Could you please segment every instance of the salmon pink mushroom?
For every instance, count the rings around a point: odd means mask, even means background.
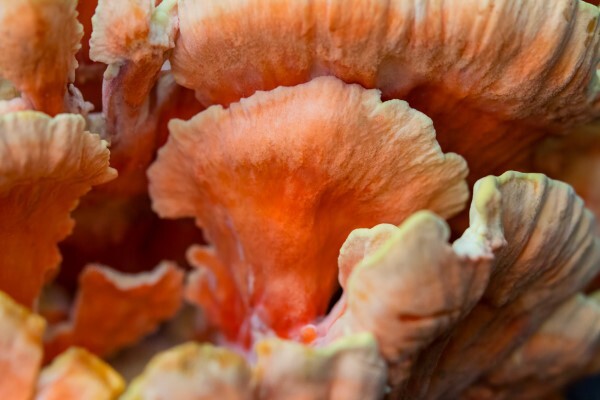
[[[492,253],[501,243],[488,243],[485,237],[470,230],[452,246],[448,244],[449,228],[443,220],[429,212],[420,212],[411,216],[399,227],[388,225],[379,225],[370,230],[360,229],[352,232],[340,252],[340,268],[347,263],[349,253],[355,254],[351,271],[347,271],[341,281],[345,293],[336,308],[340,313],[333,312],[319,328],[326,341],[345,336],[350,332],[371,332],[377,339],[380,352],[389,364],[389,382],[396,397],[403,393],[408,398],[419,398],[407,386],[410,378],[421,375],[425,384],[439,355],[432,343],[452,331],[457,323],[469,313],[480,299],[487,285],[491,270]]]
[[[33,109],[52,115],[67,111],[76,112],[87,109],[78,90],[70,84],[74,81],[77,64],[75,55],[79,48],[83,33],[81,24],[77,21],[76,0],[1,0],[0,5],[0,37],[2,37],[2,51],[0,51],[0,76],[10,81],[21,93],[24,102]]]
[[[151,272],[135,274],[125,274],[100,266],[92,265],[87,267],[80,276],[79,292],[75,304],[71,321],[52,326],[46,341],[46,356],[50,358],[75,345],[83,347],[99,355],[107,356],[122,348],[135,343],[156,329],[160,323],[174,316],[181,304],[183,274],[176,265],[165,263]],[[110,319],[104,316],[110,313]]]
[[[476,184],[471,216],[487,223],[479,228],[493,241],[504,237],[508,243],[495,253],[490,280],[481,301],[456,329],[433,374],[431,386],[426,398],[435,399],[456,396],[518,347],[523,339],[532,335],[554,310],[587,285],[600,269],[600,238],[595,233],[596,225],[592,213],[584,207],[583,202],[568,185],[549,179],[543,175],[508,172],[501,176],[484,178]],[[497,198],[497,213],[483,213],[480,205]]]
[[[51,365],[40,372],[43,351],[42,340],[45,324],[44,319],[16,303],[5,294],[0,291],[0,372],[2,376],[0,387],[0,398],[14,400],[68,400],[78,398],[105,400],[115,400],[123,390],[124,381],[113,369],[94,356],[81,349],[73,348],[59,356]]]
[[[599,214],[596,166],[600,113],[597,65],[600,45],[597,6],[578,0],[527,1],[523,0],[288,0],[81,0],[0,0],[0,307],[0,370],[10,381],[0,383],[0,397],[13,400],[78,398],[121,399],[381,399],[504,399],[545,397],[579,376],[600,370],[600,334],[598,294],[589,294],[600,269],[600,228],[575,191]],[[194,327],[186,325],[187,336],[164,334],[142,340],[179,311],[184,289],[187,301],[202,308],[194,322],[215,327],[219,335],[193,332],[223,345],[186,343],[156,356],[128,388],[114,369],[76,345],[108,358],[129,345],[146,361],[161,346],[189,340]],[[467,184],[480,178],[474,188],[469,227],[452,244],[449,225],[458,234],[461,220],[443,221],[461,212],[469,196]],[[186,255],[193,268],[187,276],[170,260],[156,265],[163,255],[182,256],[192,237],[197,239]],[[503,173],[508,167],[543,172],[573,184],[574,188],[540,174]],[[56,245],[74,229],[70,214],[81,200],[75,233],[60,249]],[[187,221],[160,221],[150,208],[150,195],[155,212],[168,219],[193,218],[207,240]],[[72,284],[85,264],[73,308],[69,307]],[[97,108],[96,114],[73,83],[81,84]],[[56,274],[59,264],[64,272],[51,287],[39,292]],[[42,343],[44,324],[37,311],[51,324]],[[40,371],[43,357],[53,363]],[[180,329],[185,317],[172,320]]]
[[[595,235],[592,215],[568,186],[535,174],[529,175],[510,172],[498,177],[484,178],[476,184],[471,211],[471,226],[451,247],[447,245],[448,231],[445,223],[429,213],[416,213],[397,228],[390,225],[380,225],[370,230],[360,229],[352,232],[340,252],[340,280],[346,291],[332,313],[318,327],[326,341],[355,332],[372,332],[378,340],[381,352],[388,363],[392,398],[420,399],[457,398],[477,379],[515,351],[524,340],[531,337],[556,308],[588,283],[600,268],[600,238]],[[572,346],[596,346],[594,337],[578,336]],[[585,327],[564,330],[566,335],[583,335],[590,330]],[[509,368],[502,379],[519,381],[518,373]],[[496,294],[497,283],[509,291]],[[585,315],[595,311],[591,305]],[[566,349],[557,346],[556,352]],[[590,325],[592,336],[595,328]],[[588,358],[581,365],[587,366]]]
[[[465,399],[486,399],[545,398],[565,384],[586,373],[586,368],[600,348],[600,313],[599,292],[588,297],[578,293],[558,308],[544,323],[539,330],[499,365],[466,392]]]
[[[78,273],[91,261],[109,265],[124,272],[137,272],[150,269],[165,258],[183,261],[185,249],[190,243],[201,240],[201,236],[192,230],[194,224],[189,221],[173,223],[161,222],[151,210],[147,192],[146,169],[153,160],[157,149],[167,138],[166,120],[176,116],[191,116],[201,109],[193,97],[185,96],[183,88],[175,84],[168,72],[161,69],[174,43],[177,21],[173,19],[177,10],[175,1],[164,1],[155,7],[155,1],[99,1],[97,9],[95,0],[79,4],[83,26],[94,27],[88,54],[86,48],[78,55],[86,64],[78,72],[82,80],[92,85],[97,67],[105,69],[103,88],[103,102],[98,113],[92,113],[88,118],[89,125],[111,144],[111,164],[119,173],[119,177],[108,184],[97,188],[84,198],[74,214],[77,224],[73,233],[61,246],[65,259],[65,272],[59,278],[60,282],[72,288],[76,285]],[[192,239],[185,239],[187,232],[193,232]],[[189,104],[182,104],[183,98],[190,99]],[[160,242],[160,246],[151,246],[152,242]],[[88,56],[97,62],[91,65]],[[94,7],[97,12],[90,21]]]
[[[313,399],[352,400],[381,398],[385,389],[386,367],[378,352],[375,339],[369,334],[349,335],[324,347],[312,348],[294,342],[277,339],[270,339],[257,343],[256,350],[258,359],[255,372],[258,389],[258,398],[269,399]]]
[[[344,83],[334,78],[324,77],[300,86],[259,93],[226,109],[216,105],[187,122],[172,121],[170,139],[149,171],[154,209],[162,216],[171,218],[194,217],[210,242],[215,246],[216,260],[204,263],[192,255],[189,260],[203,271],[203,284],[197,286],[213,297],[212,303],[206,302],[210,314],[227,313],[228,318],[236,316],[230,309],[241,306],[244,318],[227,322],[231,329],[225,332],[229,340],[247,341],[249,335],[272,330],[285,337],[293,336],[298,328],[323,314],[335,289],[337,251],[351,229],[384,221],[398,223],[418,209],[429,209],[449,218],[461,210],[468,194],[465,181],[466,165],[459,156],[440,152],[430,120],[401,101],[381,102],[379,92]]]
[[[133,195],[143,193],[145,189],[145,169],[151,161],[158,143],[156,136],[161,104],[157,104],[158,95],[155,91],[155,86],[160,76],[161,68],[174,44],[178,20],[174,19],[178,4],[174,0],[162,1],[158,7],[154,7],[155,1],[146,0],[124,1],[108,1],[104,0],[99,2],[92,21],[94,28],[90,42],[90,56],[93,60],[105,63],[108,67],[104,75],[103,90],[103,123],[101,128],[111,144],[112,165],[120,172],[121,178],[110,188],[113,193]]]
[[[167,398],[182,400],[237,399],[241,400],[262,399],[320,399],[343,400],[376,399],[383,395],[386,368],[378,353],[375,340],[369,333],[347,337],[323,348],[315,349],[285,340],[269,339],[258,343],[255,350],[258,358],[255,366],[249,365],[245,359],[227,349],[193,343],[186,343],[156,356],[148,365],[143,373],[134,380],[122,400],[157,400]]]
[[[0,255],[0,288],[22,304],[31,307],[37,298],[43,284],[55,274],[61,258],[56,244],[69,234],[74,225],[68,214],[76,207],[79,198],[89,191],[91,187],[112,180],[116,175],[115,170],[109,167],[109,153],[105,142],[96,135],[85,131],[85,120],[80,116],[64,114],[53,118],[38,112],[27,111],[0,115],[0,220],[0,241],[2,248]]]
[[[0,292],[0,373],[2,377],[0,388],[0,398],[5,399],[24,400],[31,399],[35,389],[35,385],[42,360],[42,335],[46,325],[43,318],[30,312],[24,307],[19,305],[4,293]]]
[[[252,373],[244,358],[229,350],[208,345],[201,345],[192,342],[181,345],[159,354],[152,359],[141,375],[134,379],[122,399],[127,400],[157,400],[167,398],[174,398],[182,400],[206,400],[220,398],[227,400],[253,400]]]
[[[376,1],[352,0],[293,0],[282,6],[279,0],[231,0],[207,1],[179,0],[180,31],[171,61],[177,83],[194,90],[203,104],[230,104],[257,91],[300,84],[322,75],[333,75],[349,83],[358,83],[367,88],[380,88],[384,98],[406,99],[412,107],[427,114],[434,122],[442,149],[463,155],[469,164],[472,182],[485,175],[527,165],[535,142],[555,128],[578,123],[598,115],[598,88],[596,72],[599,44],[597,7],[577,0],[528,1],[524,0]]]
[[[51,365],[43,370],[39,378],[35,400],[59,400],[82,399],[107,400],[116,400],[123,391],[125,386],[123,378],[108,365],[83,349],[72,348],[55,359]]]

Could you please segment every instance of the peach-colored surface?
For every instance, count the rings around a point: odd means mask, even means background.
[[[232,399],[281,400],[493,400],[556,398],[556,393],[578,377],[600,371],[599,293],[600,249],[598,164],[600,11],[593,1],[569,0],[51,0],[0,0],[0,400],[165,400]],[[96,357],[103,357],[132,381],[127,390],[120,374]],[[471,209],[464,209],[474,182]]]
[[[208,109],[188,122],[174,121],[170,124],[171,136],[149,172],[153,208],[164,218],[195,217],[225,270],[209,272],[216,262],[202,266],[208,275],[230,274],[230,278],[217,280],[215,291],[235,289],[245,310],[245,320],[236,321],[239,332],[248,331],[250,324],[261,325],[284,336],[323,313],[335,288],[337,253],[346,236],[354,228],[385,222],[398,223],[418,209],[429,209],[445,216],[452,216],[462,209],[468,194],[465,181],[466,167],[463,160],[455,154],[443,154],[436,143],[431,121],[401,101],[381,102],[379,92],[345,84],[335,78],[325,77],[300,86],[259,93],[227,109],[217,106]],[[218,308],[225,311],[234,306],[230,303],[221,303]]]
[[[14,400],[28,400],[32,398],[35,389],[35,385],[42,360],[42,336],[45,326],[44,320],[40,317],[31,313],[25,308],[17,304],[5,294],[0,291],[0,398]]]
[[[53,326],[46,341],[46,357],[51,358],[73,345],[83,347],[99,355],[107,356],[124,347],[133,344],[146,335],[155,331],[160,323],[174,316],[181,304],[183,279],[183,273],[176,265],[164,263],[151,272],[140,274],[125,274],[99,266],[89,266],[83,272],[80,278],[80,288],[74,307],[71,321]]]
[[[123,378],[108,365],[93,355],[82,349],[74,347],[57,357],[52,363],[41,372],[37,386],[35,400],[73,400],[77,399],[102,400],[116,400],[123,391],[125,386]]]
[[[183,0],[178,3],[180,31],[171,61],[176,80],[184,86],[195,90],[202,104],[229,104],[260,90],[296,85],[324,75],[333,75],[347,82],[382,90],[384,98],[406,99],[412,107],[427,114],[434,121],[441,148],[463,155],[471,167],[470,184],[487,174],[500,174],[507,170],[528,168],[535,144],[557,126],[571,125],[598,115],[596,64],[598,56],[598,9],[581,1],[465,0],[436,1],[299,0],[282,3],[277,0],[227,0],[206,2]]]
[[[0,115],[0,220],[0,240],[2,247],[0,254],[0,288],[24,305],[32,307],[42,287],[56,272],[61,259],[56,244],[71,232],[73,223],[68,214],[76,207],[79,198],[90,190],[92,186],[107,182],[116,176],[115,171],[108,166],[109,154],[106,144],[98,136],[85,131],[84,118],[74,115],[60,115],[52,119],[41,113],[28,111]]]
[[[33,109],[54,115],[71,109],[68,84],[74,80],[77,63],[74,55],[80,47],[80,41],[83,34],[82,27],[76,17],[76,0],[57,1],[53,0],[4,0],[0,9],[0,36],[2,40],[2,51],[0,51],[0,75],[9,80],[22,92],[24,97],[31,103]]]

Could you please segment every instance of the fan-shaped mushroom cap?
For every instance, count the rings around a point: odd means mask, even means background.
[[[99,355],[105,356],[134,343],[157,328],[160,323],[172,317],[180,307],[183,288],[183,273],[176,265],[164,263],[151,272],[136,274],[124,274],[104,267],[93,265],[87,267],[80,276],[80,286],[71,321],[53,326],[48,336],[46,347],[46,357],[50,358],[73,345],[81,346]]]
[[[15,400],[28,400],[32,398],[38,373],[42,360],[42,335],[45,328],[45,321],[40,317],[30,313],[27,309],[17,304],[4,293],[0,292],[0,376],[2,376],[2,383],[0,387],[0,398]]]
[[[76,0],[1,0],[0,5],[0,34],[3,46],[0,55],[0,74],[14,84],[23,94],[36,110],[55,115],[68,109],[69,100],[67,94],[68,83],[74,80],[76,64],[75,54],[80,47],[80,41],[83,34],[82,28],[77,19]]]
[[[115,400],[123,392],[125,385],[123,378],[107,364],[93,355],[82,349],[76,348],[71,348],[54,360],[52,364],[44,369],[39,378],[35,400],[67,400],[74,399]]]
[[[519,347],[565,301],[584,286],[600,270],[600,239],[594,235],[594,218],[569,186],[541,175],[509,172],[499,177],[486,177],[476,184],[471,210],[471,226],[451,247],[447,243],[448,233],[445,223],[430,213],[424,212],[413,215],[398,228],[390,225],[380,225],[370,230],[359,229],[352,232],[339,253],[340,280],[345,289],[344,295],[330,316],[317,329],[327,339],[358,331],[373,332],[390,367],[389,380],[394,398],[456,398],[479,377],[492,369]],[[595,341],[583,333],[574,346],[590,347]],[[475,386],[469,393],[477,395],[482,387]],[[582,330],[593,333],[594,325]],[[588,317],[593,310],[588,307],[585,312]],[[582,367],[590,361],[585,358]]]
[[[379,355],[376,342],[371,334],[360,334],[345,337],[323,348],[311,348],[294,342],[277,339],[269,339],[258,343],[256,347],[258,358],[255,372],[258,383],[258,399],[287,400],[317,399],[340,400],[378,399],[383,396],[386,379],[386,369],[385,364]]]
[[[467,391],[465,398],[477,400],[490,399],[505,400],[520,399],[542,399],[584,373],[587,365],[600,349],[600,297],[597,292],[590,298],[578,293],[558,308],[530,338],[492,371]]]
[[[218,260],[224,267],[247,310],[247,321],[237,321],[239,327],[248,322],[262,324],[285,336],[300,325],[309,322],[324,311],[335,286],[337,251],[352,228],[383,222],[398,223],[416,210],[429,209],[447,217],[461,210],[467,195],[465,162],[455,154],[445,154],[440,151],[430,120],[401,101],[381,102],[379,92],[344,83],[334,78],[324,77],[300,86],[259,93],[227,109],[215,105],[188,122],[172,121],[169,141],[149,171],[151,195],[154,209],[163,217],[173,218],[194,216],[215,248]],[[218,278],[221,272],[211,273]]]
[[[481,301],[457,328],[444,352],[435,372],[427,398],[433,399],[454,397],[516,349],[520,343],[535,332],[557,307],[587,284],[600,270],[600,239],[594,235],[595,225],[593,216],[570,186],[538,174],[524,174],[508,172],[499,177],[487,177],[476,183],[470,218],[478,218],[483,222],[478,229],[492,241],[506,239],[507,245],[495,252],[492,275]],[[480,205],[486,203],[496,211],[482,216]]]
[[[253,399],[251,380],[252,373],[250,368],[242,357],[228,350],[210,345],[202,345],[195,343],[187,343],[159,354],[152,359],[142,374],[133,381],[123,396],[121,400],[158,400],[169,398],[180,400],[211,400],[216,398],[226,400],[249,400]]]
[[[328,336],[334,337],[352,332],[372,332],[378,340],[381,353],[391,365],[390,377],[394,392],[400,392],[410,376],[415,372],[427,374],[427,371],[417,371],[419,356],[435,340],[448,334],[455,326],[478,302],[488,283],[493,248],[481,237],[477,237],[469,232],[453,247],[448,244],[449,230],[444,221],[430,212],[419,212],[410,217],[399,228],[389,225],[380,225],[370,230],[360,229],[352,232],[340,252],[340,265],[345,265],[351,253],[355,255],[355,266],[344,284],[345,288],[343,301],[347,303],[345,312],[329,329]]]
[[[205,104],[229,104],[260,90],[269,90],[281,85],[292,86],[322,75],[333,75],[349,83],[358,83],[365,87],[381,89],[384,97],[405,99],[415,108],[432,118],[438,131],[440,144],[445,151],[454,151],[465,157],[475,178],[517,167],[526,162],[532,144],[544,134],[541,128],[588,118],[597,113],[597,88],[596,67],[600,37],[597,33],[598,8],[580,1],[556,0],[541,2],[517,0],[385,1],[343,0],[293,0],[283,5],[277,0],[229,0],[207,1],[181,0],[179,4],[180,32],[171,62],[177,81],[184,86],[195,89],[198,97]]]
[[[22,304],[31,306],[45,281],[54,273],[60,260],[56,244],[71,232],[73,223],[68,214],[76,207],[79,197],[89,191],[92,186],[111,180],[116,176],[115,171],[109,167],[109,153],[105,143],[98,136],[84,131],[85,120],[80,116],[62,115],[52,118],[40,113],[27,111],[23,112],[0,115],[0,213],[0,265],[0,288]]]

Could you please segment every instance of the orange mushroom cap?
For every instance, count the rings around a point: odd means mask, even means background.
[[[32,398],[35,389],[35,385],[42,360],[42,335],[45,328],[45,323],[43,319],[16,303],[4,293],[0,291],[0,398],[14,400],[28,400]]]
[[[406,99],[412,107],[425,113],[434,121],[442,149],[463,155],[469,164],[472,182],[484,175],[529,167],[531,147],[554,126],[572,124],[598,116],[598,87],[596,73],[600,36],[597,32],[598,8],[582,1],[556,0],[542,2],[518,0],[383,1],[343,0],[292,0],[284,4],[277,0],[220,0],[206,1],[180,0],[178,13],[180,29],[171,62],[177,82],[194,90],[203,104],[229,104],[260,90],[270,90],[278,86],[293,86],[323,75],[333,75],[347,82],[381,90],[384,98]]]
[[[211,107],[188,122],[174,121],[170,123],[171,137],[149,172],[153,208],[163,217],[175,218],[193,216],[215,248],[219,263],[225,265],[225,272],[212,272],[217,279],[216,286],[226,283],[221,274],[229,274],[232,288],[247,311],[245,320],[237,321],[240,332],[254,323],[252,331],[274,329],[278,334],[289,336],[295,328],[311,321],[324,312],[335,287],[337,252],[347,234],[354,228],[384,221],[398,223],[416,210],[429,209],[447,217],[461,210],[468,194],[465,181],[466,167],[463,160],[455,154],[442,154],[435,140],[435,133],[428,118],[399,101],[381,102],[379,92],[344,83],[334,78],[324,77],[300,86],[259,93],[226,110],[219,106]],[[231,303],[218,305],[225,310]],[[204,265],[210,270],[215,263]]]
[[[479,303],[454,332],[433,373],[428,398],[435,399],[456,396],[509,355],[528,337],[534,334],[539,327],[560,305],[586,286],[600,269],[600,238],[595,233],[595,219],[570,186],[538,174],[524,174],[508,172],[499,177],[486,177],[476,184],[470,217],[478,222],[476,229],[492,241],[505,239],[507,244],[496,251],[489,283]]]
[[[77,65],[75,55],[79,48],[83,32],[81,24],[77,21],[76,0],[1,0],[0,5],[0,36],[2,40],[2,51],[0,51],[0,75],[12,82],[23,94],[26,100],[31,103],[33,109],[54,115],[74,108],[72,102],[82,102],[80,94],[72,88],[68,89],[68,84],[73,82]],[[70,96],[68,90],[72,91]]]
[[[164,263],[151,272],[136,274],[126,274],[103,267],[94,265],[88,266],[80,276],[80,288],[75,304],[71,321],[52,326],[46,341],[46,357],[50,359],[73,345],[80,346],[101,356],[107,356],[124,347],[133,344],[156,329],[160,323],[174,316],[181,304],[183,279],[183,272],[173,264]]]
[[[38,381],[35,400],[72,400],[76,399],[105,400],[116,400],[123,391],[125,386],[123,378],[106,363],[81,348],[71,348],[55,359],[50,366],[46,367],[42,371]]]
[[[227,400],[253,400],[252,375],[251,369],[244,358],[227,349],[190,342],[173,348],[158,354],[149,362],[141,375],[134,379],[122,399],[127,400],[157,400],[167,398],[186,400],[208,400],[217,398]]]
[[[32,307],[43,284],[55,273],[61,258],[56,244],[70,233],[73,225],[69,215],[76,206],[79,198],[90,190],[93,185],[97,185],[113,179],[117,173],[109,167],[109,153],[105,143],[99,137],[84,130],[85,123],[83,117],[72,115],[62,115],[52,118],[37,112],[28,111],[0,115],[0,220],[0,240],[2,247],[0,254],[0,288],[22,304]]]

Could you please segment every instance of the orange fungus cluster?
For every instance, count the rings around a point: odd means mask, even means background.
[[[600,167],[599,6],[579,0],[151,0],[0,0],[0,400],[161,400],[245,399],[362,400],[542,399],[557,395],[569,382],[600,371]]]

